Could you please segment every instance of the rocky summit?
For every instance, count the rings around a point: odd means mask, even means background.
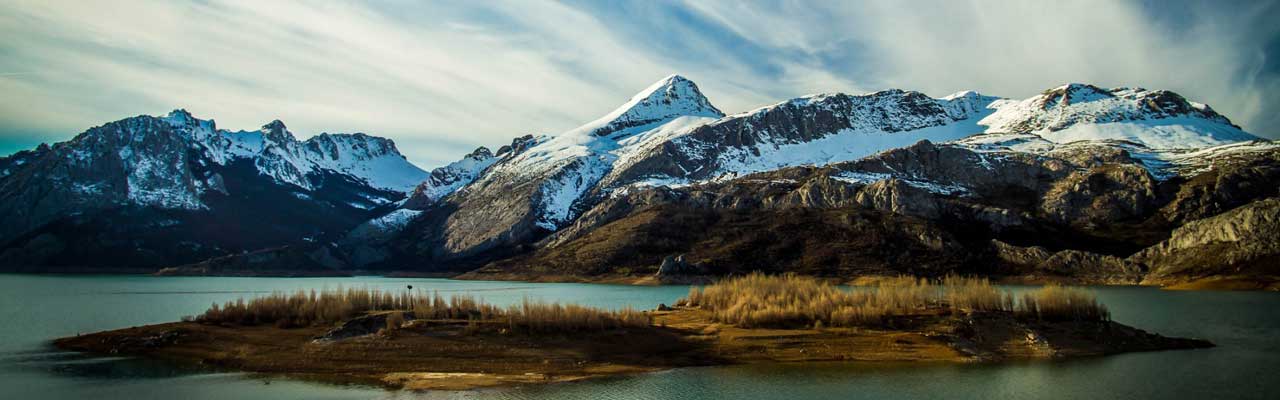
[[[363,135],[319,135],[300,142],[278,120],[252,132],[221,130],[180,110],[165,117],[135,117],[88,130],[70,141],[22,152],[0,160],[0,210],[9,222],[0,234],[4,267],[33,270],[106,268],[125,264],[176,273],[347,273],[363,271],[458,274],[487,279],[689,282],[752,271],[789,272],[847,280],[865,276],[975,274],[1011,281],[1175,285],[1226,279],[1275,288],[1280,281],[1277,200],[1280,195],[1280,146],[1246,132],[1208,106],[1169,91],[1066,84],[1025,99],[1006,99],[968,91],[938,98],[914,91],[892,89],[866,94],[820,93],[726,116],[690,80],[676,74],[658,81],[603,117],[558,134],[519,136],[495,151],[482,147],[428,173],[406,162],[389,140]]]

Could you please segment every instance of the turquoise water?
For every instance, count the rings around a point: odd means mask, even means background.
[[[576,284],[544,284],[367,277],[345,278],[251,278],[0,275],[0,398],[187,399],[406,399],[429,398],[529,399],[652,399],[959,398],[978,399],[1013,398],[1080,399],[1117,398],[1197,399],[1202,398],[1280,398],[1280,293],[1236,292],[1178,292],[1141,288],[1094,288],[1100,299],[1110,307],[1117,321],[1169,335],[1208,338],[1220,346],[1212,349],[1135,354],[1057,362],[1035,362],[995,365],[889,365],[836,364],[770,365],[694,368],[568,384],[465,392],[408,392],[358,386],[341,386],[177,367],[171,364],[124,358],[93,358],[55,350],[47,344],[55,337],[168,321],[203,311],[210,303],[284,290],[353,287],[402,288],[406,286],[449,293],[469,293],[501,305],[527,297],[615,308],[626,306],[648,309],[661,302],[670,303],[688,291],[686,286],[649,287]]]

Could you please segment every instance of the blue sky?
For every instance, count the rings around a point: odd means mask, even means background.
[[[277,117],[302,139],[321,132],[363,132],[393,138],[410,160],[426,168],[452,161],[479,145],[496,146],[527,133],[558,133],[604,114],[653,82],[675,72],[694,80],[720,109],[733,113],[820,91],[858,93],[890,88],[918,90],[937,97],[965,89],[1005,97],[1025,97],[1066,82],[1169,89],[1212,106],[1252,133],[1272,138],[1280,137],[1280,60],[1280,5],[1275,1],[1085,1],[1063,2],[999,1],[688,1],[525,1],[443,2],[129,1],[89,2],[11,0],[0,3],[0,154],[68,139],[90,126],[138,114],[160,115],[182,107],[227,129],[254,129]]]

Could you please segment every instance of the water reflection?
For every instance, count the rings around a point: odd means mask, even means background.
[[[413,285],[415,290],[471,293],[499,306],[516,302],[527,296],[543,300],[582,303],[608,308],[645,307],[671,302],[687,293],[687,287],[658,287],[458,281],[400,278],[185,278],[0,275],[0,398],[182,399],[187,400],[238,398],[261,399],[669,399],[944,398],[1047,398],[1054,399],[1135,398],[1280,398],[1280,314],[1280,293],[1172,292],[1143,288],[1097,288],[1098,297],[1112,310],[1115,320],[1166,335],[1208,338],[1220,346],[1212,349],[1134,354],[1063,361],[986,365],[895,363],[781,364],[694,368],[565,384],[462,392],[387,391],[378,388],[311,383],[271,376],[253,376],[152,360],[87,357],[50,348],[52,338],[102,330],[169,321],[203,311],[210,303],[277,291],[365,286],[393,291]]]

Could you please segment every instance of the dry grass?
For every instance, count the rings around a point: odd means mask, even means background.
[[[278,293],[246,300],[242,298],[222,305],[214,304],[205,313],[188,319],[204,323],[250,325],[271,324],[284,328],[289,327],[336,324],[373,311],[394,311],[387,316],[387,330],[395,330],[404,324],[407,312],[412,312],[412,318],[431,320],[459,320],[468,322],[468,330],[476,331],[482,326],[500,326],[513,330],[537,332],[592,331],[620,328],[648,327],[651,321],[648,314],[627,307],[616,312],[573,304],[546,303],[529,300],[507,307],[501,307],[486,303],[468,295],[458,295],[445,298],[434,292],[429,296],[424,293],[407,291],[396,293],[367,289],[339,289],[330,291],[300,291],[290,294]]]
[[[405,322],[404,312],[399,311],[395,311],[388,314],[385,322],[386,326],[385,329],[389,331],[397,330],[401,328]]]
[[[1012,294],[994,287],[989,280],[983,278],[963,277],[951,275],[940,280],[942,297],[953,312],[1009,312],[1015,310],[1015,302]]]
[[[1109,310],[1102,304],[1098,303],[1096,299],[1091,293],[1079,288],[1063,287],[1056,285],[1048,285],[1034,291],[1024,294],[1018,311],[1021,316],[1047,320],[1110,320]]]
[[[676,304],[710,310],[715,321],[745,327],[769,327],[824,326],[839,327],[880,325],[887,317],[924,314],[945,310],[955,313],[996,312],[1017,312],[1019,316],[1045,318],[1069,318],[1091,320],[1106,320],[1106,310],[1087,292],[1080,289],[1046,288],[1024,297],[1023,304],[1017,304],[1013,295],[994,286],[986,279],[950,276],[935,282],[909,277],[888,278],[871,289],[848,291],[812,278],[791,275],[771,276],[756,273],[729,279],[701,288],[692,288],[688,296]]]

